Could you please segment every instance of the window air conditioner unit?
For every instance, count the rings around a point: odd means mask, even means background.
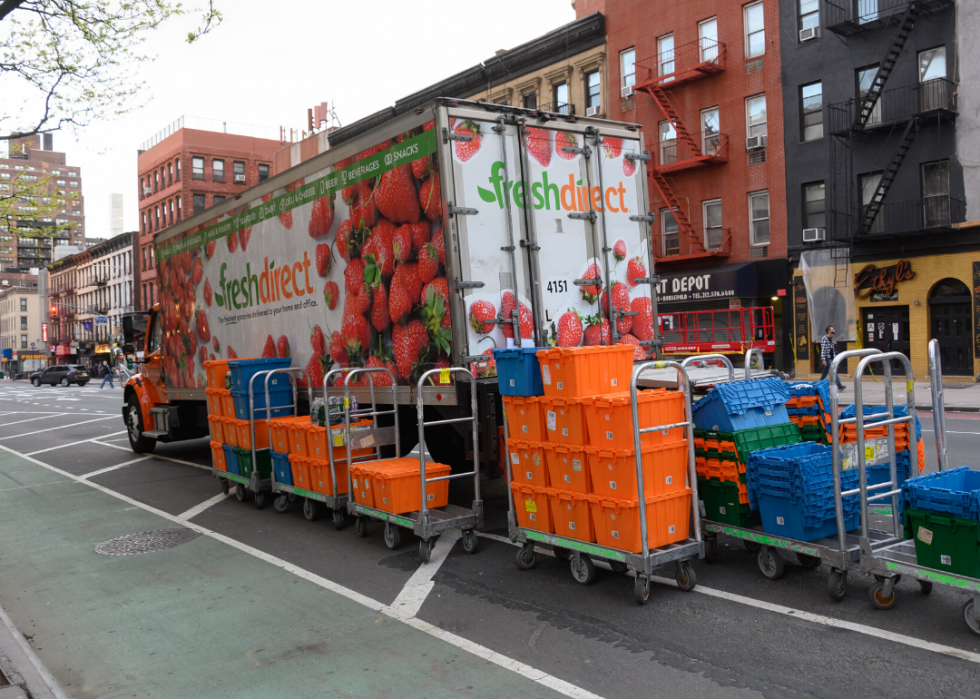
[[[153,192],[152,191],[151,187],[144,187],[143,190],[143,194],[145,195],[149,195]]]
[[[803,230],[803,243],[812,243],[821,242],[826,240],[826,232],[824,228],[808,228]]]
[[[635,91],[633,86],[626,86],[621,89],[621,98],[627,98],[633,95]]]
[[[244,174],[235,174],[234,177],[234,182],[237,183],[245,183],[246,179]]]
[[[592,107],[588,107],[586,111],[586,117],[590,117],[594,116],[598,114],[600,110],[600,106],[594,106]]]
[[[820,27],[811,27],[804,29],[800,30],[799,35],[799,40],[801,43],[820,37]]]
[[[767,146],[767,135],[763,135],[759,136],[748,137],[746,140],[746,150],[754,150],[764,148]]]

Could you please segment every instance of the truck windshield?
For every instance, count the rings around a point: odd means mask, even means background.
[[[158,313],[154,313],[151,317],[151,325],[149,346],[147,348],[147,354],[149,354],[159,350],[160,348],[162,336],[162,324],[160,316]]]

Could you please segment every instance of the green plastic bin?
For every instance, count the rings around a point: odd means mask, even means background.
[[[236,447],[235,450],[238,456],[240,475],[246,478],[251,478],[253,473],[252,456],[251,450]],[[271,476],[271,457],[268,449],[256,451],[256,457],[260,479],[269,479]]]
[[[929,514],[921,510],[906,509],[903,514],[903,522],[906,539],[914,539],[918,564],[934,569],[980,579],[980,522],[967,519],[938,514]]]
[[[698,477],[698,483],[699,495],[703,502],[706,520],[738,526],[750,526],[761,523],[759,513],[752,511],[750,505],[739,502],[738,486],[735,482],[722,481],[713,478],[707,479]]]
[[[810,441],[822,444],[827,444],[827,432],[822,427],[816,426],[800,426],[799,429],[802,441]]]
[[[747,464],[748,456],[753,451],[774,447],[795,444],[802,442],[799,427],[791,422],[737,431],[733,433],[733,439],[736,444],[740,464]]]

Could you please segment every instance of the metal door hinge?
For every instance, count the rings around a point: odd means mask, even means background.
[[[650,160],[651,158],[649,153],[645,151],[641,153],[630,153],[624,154],[624,158],[628,160],[638,160],[646,162]]]
[[[655,275],[648,277],[639,277],[633,280],[636,285],[643,284],[658,285],[660,282],[660,276]]]
[[[583,156],[590,159],[592,151],[589,146],[585,146],[581,148],[568,146],[563,146],[562,151],[570,154],[585,155]]]
[[[474,289],[483,288],[485,285],[485,283],[481,281],[466,281],[457,279],[453,279],[453,288],[462,290],[463,289]]]
[[[651,212],[645,215],[632,215],[629,217],[629,221],[640,222],[654,223],[656,219],[655,214]]]
[[[444,127],[443,130],[443,138],[444,142],[451,141],[456,141],[467,142],[472,141],[472,136],[467,135],[463,134],[457,134],[450,131],[449,129]]]
[[[596,213],[592,211],[581,213],[577,212],[569,213],[567,217],[571,219],[582,220],[587,220],[594,223],[596,220]]]
[[[529,248],[529,250],[536,251],[540,250],[540,246],[535,243],[521,239],[520,242],[521,247]]]
[[[459,215],[476,215],[479,213],[477,209],[472,208],[458,207],[451,203],[448,203],[448,212],[450,216]]]

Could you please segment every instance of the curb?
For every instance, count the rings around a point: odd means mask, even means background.
[[[70,699],[57,681],[47,669],[2,607],[0,607],[0,666],[12,685],[27,690],[33,699]]]

